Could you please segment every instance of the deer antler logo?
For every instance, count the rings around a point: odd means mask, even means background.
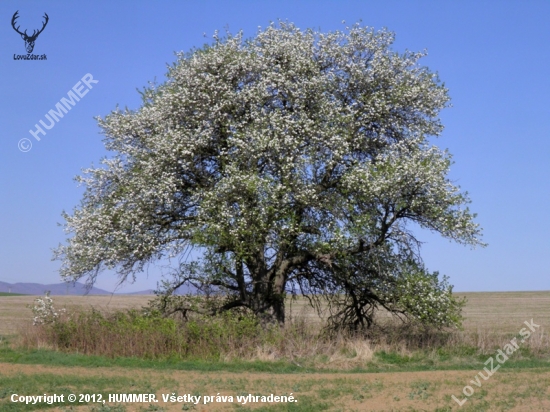
[[[35,42],[39,34],[43,31],[47,24],[49,20],[49,18],[47,14],[44,15],[45,21],[42,28],[38,31],[34,30],[32,35],[30,36],[27,35],[27,30],[24,32],[19,31],[19,26],[15,28],[16,20],[18,17],[18,11],[16,11],[13,16],[11,22],[12,26],[17,33],[19,33],[25,42],[25,46],[28,54],[33,52]]]

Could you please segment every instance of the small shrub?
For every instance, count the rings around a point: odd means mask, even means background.
[[[62,309],[56,310],[53,304],[53,300],[50,296],[50,292],[48,290],[43,297],[40,297],[34,300],[34,305],[30,307],[34,315],[33,320],[33,325],[37,325],[52,324],[56,322],[59,318],[61,314],[65,313],[66,309]]]

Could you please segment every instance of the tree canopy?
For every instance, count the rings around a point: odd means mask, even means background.
[[[451,295],[452,287],[425,268],[411,224],[436,232],[460,244],[481,245],[480,230],[467,206],[469,198],[447,178],[452,156],[429,143],[428,139],[443,132],[438,112],[449,104],[448,92],[436,75],[418,63],[425,53],[392,51],[393,33],[356,25],[343,32],[303,31],[288,22],[261,29],[254,38],[245,41],[242,34],[221,36],[202,48],[178,55],[163,84],[151,84],[142,91],[143,104],[137,111],[117,109],[99,121],[107,149],[116,154],[77,178],[86,188],[81,205],[65,217],[69,239],[54,252],[62,261],[61,274],[67,281],[86,277],[91,284],[102,269],[116,269],[122,282],[137,275],[149,263],[169,256],[182,257],[167,291],[188,283],[198,291],[224,297],[210,308],[214,312],[241,307],[251,311],[267,322],[284,322],[285,295],[292,292],[329,300],[333,323],[354,328],[372,325],[374,309],[382,307],[411,319],[439,326],[456,325],[460,304]],[[204,252],[198,259],[184,259],[190,247]],[[184,310],[193,309],[189,302],[180,301]]]

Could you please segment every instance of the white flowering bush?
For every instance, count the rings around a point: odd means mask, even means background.
[[[33,325],[47,325],[55,323],[59,318],[61,314],[65,313],[65,308],[57,309],[54,306],[53,300],[50,296],[49,290],[44,296],[36,298],[34,301],[34,305],[31,308],[33,315]]]
[[[288,22],[261,29],[253,39],[245,40],[241,34],[214,37],[213,44],[178,56],[163,84],[152,84],[142,92],[143,105],[135,111],[117,109],[99,120],[108,150],[115,154],[77,178],[86,188],[81,205],[71,214],[65,212],[67,243],[58,247],[55,256],[62,261],[61,275],[72,282],[86,276],[91,284],[102,269],[115,269],[122,281],[137,276],[147,264],[168,257],[179,257],[181,262],[165,292],[169,294],[184,284],[204,293],[224,295],[211,313],[238,308],[250,310],[264,321],[283,323],[285,297],[288,292],[329,297],[338,319],[355,326],[370,325],[376,306],[417,313],[405,298],[396,299],[408,277],[407,266],[422,267],[417,240],[406,224],[411,222],[465,245],[481,245],[481,231],[468,207],[469,198],[446,177],[452,160],[448,153],[430,144],[427,137],[440,135],[443,128],[437,113],[449,104],[448,92],[436,75],[418,63],[425,53],[392,51],[393,33],[356,25],[341,32],[303,31]],[[205,252],[200,258],[187,259],[193,247]],[[182,303],[181,311],[199,310],[195,304]],[[419,280],[419,289],[430,284]]]
[[[398,298],[396,304],[403,312],[416,321],[423,324],[435,326],[439,328],[446,327],[460,327],[462,320],[461,310],[465,303],[465,299],[460,299],[453,296],[452,291],[453,287],[448,284],[448,277],[443,277],[440,282],[438,272],[430,273],[422,270],[418,270],[414,272],[410,272],[399,280],[396,290]]]

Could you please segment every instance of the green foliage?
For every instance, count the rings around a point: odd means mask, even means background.
[[[188,340],[210,347],[212,351],[221,351],[227,345],[246,341],[255,337],[258,333],[260,328],[257,319],[252,315],[236,317],[232,312],[224,312],[215,317],[198,317],[186,323],[185,326]]]
[[[262,334],[262,329],[254,316],[250,315],[225,312],[213,317],[209,316],[196,316],[185,322],[163,316],[157,311],[147,309],[140,311],[136,310],[120,311],[110,314],[103,314],[95,310],[75,313],[54,323],[42,325],[50,343],[61,349],[92,354],[105,354],[109,356],[137,356],[147,359],[162,359],[166,358],[185,359],[196,358],[217,360],[222,354],[247,347]]]
[[[159,350],[164,357],[179,353],[185,346],[179,333],[175,320],[163,317],[154,313],[144,314],[137,310],[121,311],[106,315],[92,309],[92,311],[75,313],[61,321],[51,325],[47,328],[53,343],[61,349],[80,350],[90,353],[95,353],[100,351],[121,356],[141,356],[145,358],[157,358]]]

